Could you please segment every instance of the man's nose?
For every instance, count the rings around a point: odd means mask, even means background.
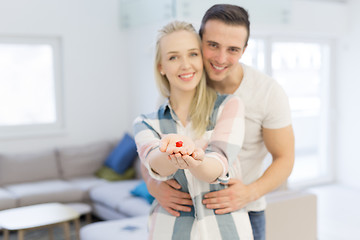
[[[225,63],[226,59],[226,51],[221,49],[218,50],[220,51],[217,51],[215,58],[215,59],[218,64],[222,64]]]

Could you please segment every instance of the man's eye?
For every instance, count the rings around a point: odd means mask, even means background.
[[[216,48],[217,46],[217,44],[213,43],[209,43],[209,46],[213,48]]]
[[[190,56],[198,56],[198,53],[191,53]]]
[[[230,48],[230,50],[229,48],[230,52],[236,53],[240,51],[239,50],[238,48]]]

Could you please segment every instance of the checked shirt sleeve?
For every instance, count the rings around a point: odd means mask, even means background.
[[[151,151],[158,150],[161,137],[160,132],[156,130],[157,126],[159,122],[157,119],[150,119],[146,118],[143,114],[135,119],[133,126],[135,142],[137,147],[138,154],[141,161],[148,170],[151,177],[157,180],[165,181],[174,177],[171,175],[166,177],[162,177],[152,170],[149,164],[149,160],[147,157]]]
[[[208,145],[205,151],[206,156],[217,159],[223,167],[223,174],[213,183],[224,182],[228,182],[229,178],[229,167],[236,161],[244,140],[244,128],[245,124],[244,113],[244,106],[240,98],[229,94],[217,108],[215,105],[216,121]]]

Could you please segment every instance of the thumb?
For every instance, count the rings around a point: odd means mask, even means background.
[[[226,183],[220,183],[224,185],[229,185],[229,186],[237,184],[240,184],[238,183],[242,184],[242,181],[238,179],[234,178],[230,178],[228,182]]]
[[[159,150],[162,152],[166,152],[167,147],[168,147],[169,142],[169,138],[167,137],[165,137],[161,139],[159,143]]]

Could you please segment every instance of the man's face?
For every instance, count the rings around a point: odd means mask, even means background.
[[[237,68],[239,60],[244,53],[247,36],[247,31],[246,27],[237,25],[228,25],[218,20],[209,20],[205,25],[202,40],[203,60],[206,71],[210,79],[214,81],[222,81],[229,77],[232,73],[236,72],[233,70]]]

